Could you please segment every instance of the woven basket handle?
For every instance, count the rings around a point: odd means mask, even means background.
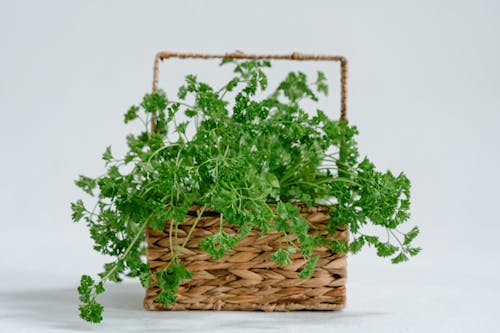
[[[155,58],[154,64],[153,87],[152,85],[153,92],[158,90],[159,70],[159,63],[165,59],[173,58],[188,59],[186,58],[199,59],[268,59],[285,60],[308,61],[333,61],[340,62],[341,78],[341,101],[340,120],[347,120],[347,109],[346,105],[347,101],[347,79],[348,63],[346,58],[342,56],[330,55],[315,55],[295,53],[284,55],[265,55],[238,53],[216,54],[186,53],[182,53],[163,51],[157,54]],[[151,130],[154,134],[156,130],[156,120],[154,116],[151,119]]]

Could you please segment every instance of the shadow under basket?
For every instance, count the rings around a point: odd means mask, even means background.
[[[155,282],[147,289],[144,304],[145,310],[252,310],[275,311],[310,310],[339,310],[345,306],[346,296],[346,255],[342,253],[334,253],[327,247],[317,248],[312,255],[320,256],[313,274],[310,278],[302,279],[297,276],[305,263],[301,253],[292,254],[291,258],[294,262],[291,266],[280,267],[268,258],[272,253],[281,247],[280,234],[272,231],[261,237],[257,230],[253,230],[222,258],[215,260],[199,248],[198,244],[203,238],[219,231],[219,213],[207,210],[200,219],[185,248],[179,256],[179,262],[185,265],[187,269],[194,273],[193,278],[185,282],[178,290],[176,302],[167,308],[161,303],[154,301],[161,291]],[[168,264],[171,256],[169,248],[169,222],[163,232],[146,228],[147,256],[148,264],[154,272],[160,270]],[[328,207],[301,207],[301,215],[316,227],[310,227],[311,232],[319,232],[324,236],[328,235],[326,227],[330,218]],[[201,210],[199,206],[191,206],[183,224],[179,224],[177,233],[178,243],[181,245]],[[344,227],[337,227],[336,234],[326,237],[331,240],[348,240],[348,230]],[[224,232],[237,233],[237,226],[225,225]]]

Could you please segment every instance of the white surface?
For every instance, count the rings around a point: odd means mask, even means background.
[[[59,239],[41,232],[38,236],[30,235],[21,239],[31,246],[18,248],[17,234],[2,234],[0,241],[6,248],[17,249],[11,257],[16,267],[3,267],[0,291],[0,332],[80,332],[87,331],[110,332],[165,332],[169,331],[192,332],[316,332],[494,332],[498,321],[498,271],[485,257],[457,255],[448,258],[426,252],[417,260],[405,266],[393,266],[375,261],[368,255],[349,258],[348,307],[340,312],[303,312],[281,313],[243,312],[211,312],[203,311],[181,312],[148,312],[142,309],[143,290],[138,283],[128,281],[121,285],[111,285],[101,299],[105,308],[105,321],[99,325],[89,324],[77,319],[77,297],[75,286],[78,279],[79,261],[68,263],[67,251],[76,252],[75,248],[81,248],[83,259],[88,251],[69,238]],[[32,253],[32,249],[39,249],[41,253]],[[84,261],[81,266],[89,265]]]
[[[289,331],[320,330],[326,332],[496,332],[499,304],[500,221],[498,211],[500,181],[498,148],[500,141],[500,41],[500,4],[496,1],[307,1],[256,1],[238,1],[0,1],[0,332],[54,332],[103,331],[107,332],[204,331]],[[418,242],[425,250],[408,264],[393,266],[367,252],[349,259],[348,307],[341,313],[220,313],[202,312],[152,313],[141,310],[143,292],[135,282],[109,287],[102,300],[106,307],[104,323],[99,326],[86,324],[77,318],[76,286],[81,273],[96,274],[106,260],[93,253],[85,226],[71,224],[69,203],[82,195],[72,183],[78,174],[97,175],[103,170],[100,155],[109,143],[117,153],[124,148],[124,135],[131,130],[120,123],[124,111],[150,89],[153,55],[160,50],[219,52],[238,50],[259,53],[288,53],[292,51],[346,55],[350,61],[348,116],[360,128],[359,146],[379,167],[405,171],[413,183],[412,222],[423,229]],[[218,78],[218,67],[199,62],[170,61],[162,65],[161,85],[170,91],[186,73],[197,72],[202,77]],[[279,73],[287,69],[323,69],[335,79],[339,76],[329,66],[301,64],[277,65]],[[326,109],[333,114],[336,110],[335,94]]]

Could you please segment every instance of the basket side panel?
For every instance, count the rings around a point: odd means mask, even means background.
[[[201,218],[186,247],[179,256],[180,261],[194,274],[193,278],[182,285],[179,289],[176,302],[167,309],[155,300],[161,290],[154,282],[146,291],[144,306],[146,310],[251,310],[274,311],[311,310],[339,310],[345,306],[346,294],[346,255],[334,253],[327,247],[322,247],[315,250],[313,255],[319,255],[319,259],[314,273],[310,278],[301,279],[297,276],[305,263],[300,253],[293,254],[294,264],[284,267],[278,267],[268,256],[282,246],[277,233],[271,232],[262,237],[255,229],[233,249],[222,258],[215,260],[198,248],[198,243],[205,237],[219,231],[219,216],[212,213]],[[153,271],[158,271],[165,267],[171,258],[168,222],[164,231],[146,230],[147,252],[148,263]],[[330,217],[326,209],[303,208],[301,213],[314,227],[311,232],[318,232],[330,239],[348,239],[348,230],[340,226],[332,237],[327,235],[326,226]],[[188,215],[177,231],[177,243],[182,244],[197,217]],[[227,233],[237,233],[237,226],[224,228]]]

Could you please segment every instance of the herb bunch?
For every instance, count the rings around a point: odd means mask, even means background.
[[[152,283],[151,271],[144,261],[145,250],[144,231],[146,227],[162,231],[169,220],[171,229],[183,222],[192,204],[214,209],[221,214],[221,222],[239,225],[239,233],[234,235],[224,232],[222,225],[219,232],[204,239],[198,246],[214,258],[221,258],[254,228],[265,234],[273,230],[281,233],[285,245],[269,257],[279,265],[292,265],[291,253],[300,252],[307,261],[298,276],[305,279],[313,274],[318,257],[313,256],[313,249],[327,245],[335,252],[358,252],[365,246],[373,246],[379,256],[390,257],[393,263],[401,263],[421,250],[411,244],[419,231],[416,226],[406,233],[399,230],[399,226],[409,219],[410,197],[410,182],[403,173],[379,172],[367,158],[360,158],[355,138],[359,131],[346,121],[329,119],[320,109],[311,117],[303,108],[303,100],[318,101],[319,95],[328,95],[328,85],[322,72],[311,82],[303,72],[292,72],[266,97],[257,97],[268,91],[265,70],[271,66],[267,60],[236,61],[226,59],[221,63],[233,65],[234,77],[218,90],[188,74],[176,97],[171,97],[161,90],[144,96],[140,105],[134,105],[125,113],[124,122],[140,121],[145,125],[144,132],[127,135],[128,152],[121,158],[115,157],[108,146],[102,156],[106,166],[106,174],[95,178],[80,176],[75,184],[95,199],[95,205],[89,209],[81,199],[71,204],[73,221],[84,221],[88,226],[95,250],[116,259],[105,265],[97,280],[87,275],[82,276],[79,288],[81,318],[90,322],[101,322],[103,308],[95,299],[105,291],[104,283],[108,281],[120,282],[123,277],[138,277],[145,288]],[[328,230],[333,234],[337,226],[347,225],[353,237],[353,242],[332,241],[322,236],[310,234],[308,222],[299,214],[298,204],[331,206]],[[176,248],[168,266],[154,274],[162,291],[156,300],[168,306],[175,302],[177,288],[192,275],[177,258],[182,249]],[[365,225],[377,225],[387,236],[382,237],[364,232]],[[195,135],[188,135],[188,126],[195,126]],[[187,117],[187,121],[179,122],[181,112]],[[153,119],[155,132],[147,131]],[[297,242],[290,242],[290,235],[296,236]]]

